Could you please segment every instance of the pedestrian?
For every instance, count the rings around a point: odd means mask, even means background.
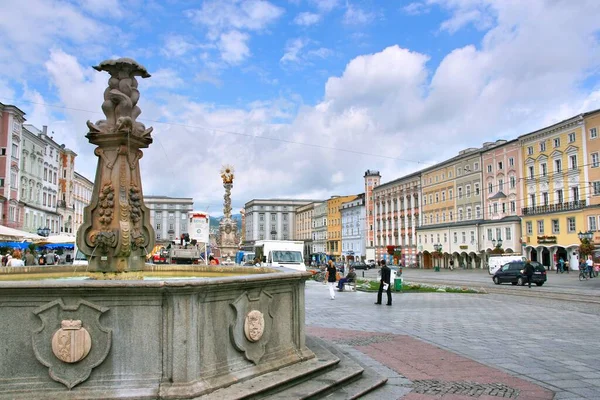
[[[580,271],[586,271],[588,267],[587,266],[586,259],[585,261],[583,257],[581,257],[579,261],[579,266],[578,266]]]
[[[452,271],[453,270],[454,262],[453,260],[450,260],[449,265],[449,269]]]
[[[7,267],[23,267],[24,263],[21,259],[21,252],[17,250],[16,249],[13,253],[12,258],[10,255],[7,263]]]
[[[564,259],[561,257],[558,262],[558,265],[557,274],[560,269],[560,273],[564,273],[564,267],[565,267],[564,263]]]
[[[527,278],[529,288],[531,288],[531,284],[533,275],[534,273],[534,268],[532,264],[530,259],[527,259],[524,269],[524,272]]]
[[[594,274],[593,267],[593,260],[591,255],[589,255],[587,261],[586,260],[586,265],[588,272],[589,277],[592,278],[593,278]]]
[[[31,252],[30,248],[29,250],[28,248],[25,253],[25,258],[24,262],[26,266],[31,266],[35,265],[35,258]]]
[[[344,284],[346,283],[350,283],[355,282],[356,278],[356,274],[354,268],[350,266],[349,272],[346,276],[346,277],[340,279],[338,283],[338,290],[343,292],[344,288]]]
[[[385,260],[381,260],[380,264],[381,266],[381,275],[380,284],[377,297],[377,301],[375,304],[381,305],[382,297],[383,290],[386,290],[387,294],[387,301],[386,305],[390,306],[392,305],[391,286],[390,284],[391,272],[390,268],[387,266]]]
[[[330,298],[331,300],[335,300],[335,291],[336,277],[337,271],[332,260],[329,260],[326,273],[327,277],[327,283],[329,287]]]

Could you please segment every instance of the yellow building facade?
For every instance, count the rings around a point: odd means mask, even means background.
[[[340,208],[343,203],[353,200],[358,196],[354,195],[350,195],[348,196],[332,196],[327,202],[327,239],[326,250],[327,254],[333,256],[337,260],[341,259],[342,243],[342,234],[341,213]]]
[[[538,261],[547,267],[554,268],[560,258],[569,263],[571,269],[576,268],[578,261],[578,248],[580,243],[578,232],[585,230],[584,211],[589,202],[589,189],[586,165],[588,143],[585,136],[586,130],[583,115],[579,115],[550,126],[519,137],[522,152],[524,189],[521,201],[522,217],[522,231],[521,240],[525,255],[534,261]]]
[[[600,111],[596,111],[583,114],[587,156],[585,166],[587,173],[587,179],[589,190],[589,200],[587,206],[584,210],[584,222],[585,226],[582,230],[594,232],[594,241],[597,245],[600,244]]]

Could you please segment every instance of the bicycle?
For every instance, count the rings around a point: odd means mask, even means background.
[[[585,269],[580,269],[579,272],[579,280],[581,281],[585,279],[586,280],[588,280],[589,276],[587,269],[587,268]]]

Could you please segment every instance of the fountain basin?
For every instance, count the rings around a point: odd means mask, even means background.
[[[74,267],[45,267],[17,268],[0,273],[0,388],[0,399],[119,399],[192,398],[315,356],[305,345],[304,320],[304,283],[311,274],[296,271],[214,266],[161,266],[147,265],[142,274],[153,280],[122,280],[66,279],[76,274]],[[215,277],[187,278],[188,274],[221,274]],[[17,280],[26,270],[30,280]]]

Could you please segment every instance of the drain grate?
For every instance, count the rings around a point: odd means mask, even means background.
[[[350,339],[344,339],[336,340],[336,343],[344,344],[352,346],[366,346],[377,343],[388,342],[394,340],[394,335],[374,335],[376,336],[354,338]]]
[[[474,397],[478,397],[483,395],[492,396],[503,398],[516,398],[519,394],[519,390],[500,383],[483,384],[465,381],[451,382],[432,380],[417,380],[413,382],[413,393],[432,395],[438,395],[453,394]]]

